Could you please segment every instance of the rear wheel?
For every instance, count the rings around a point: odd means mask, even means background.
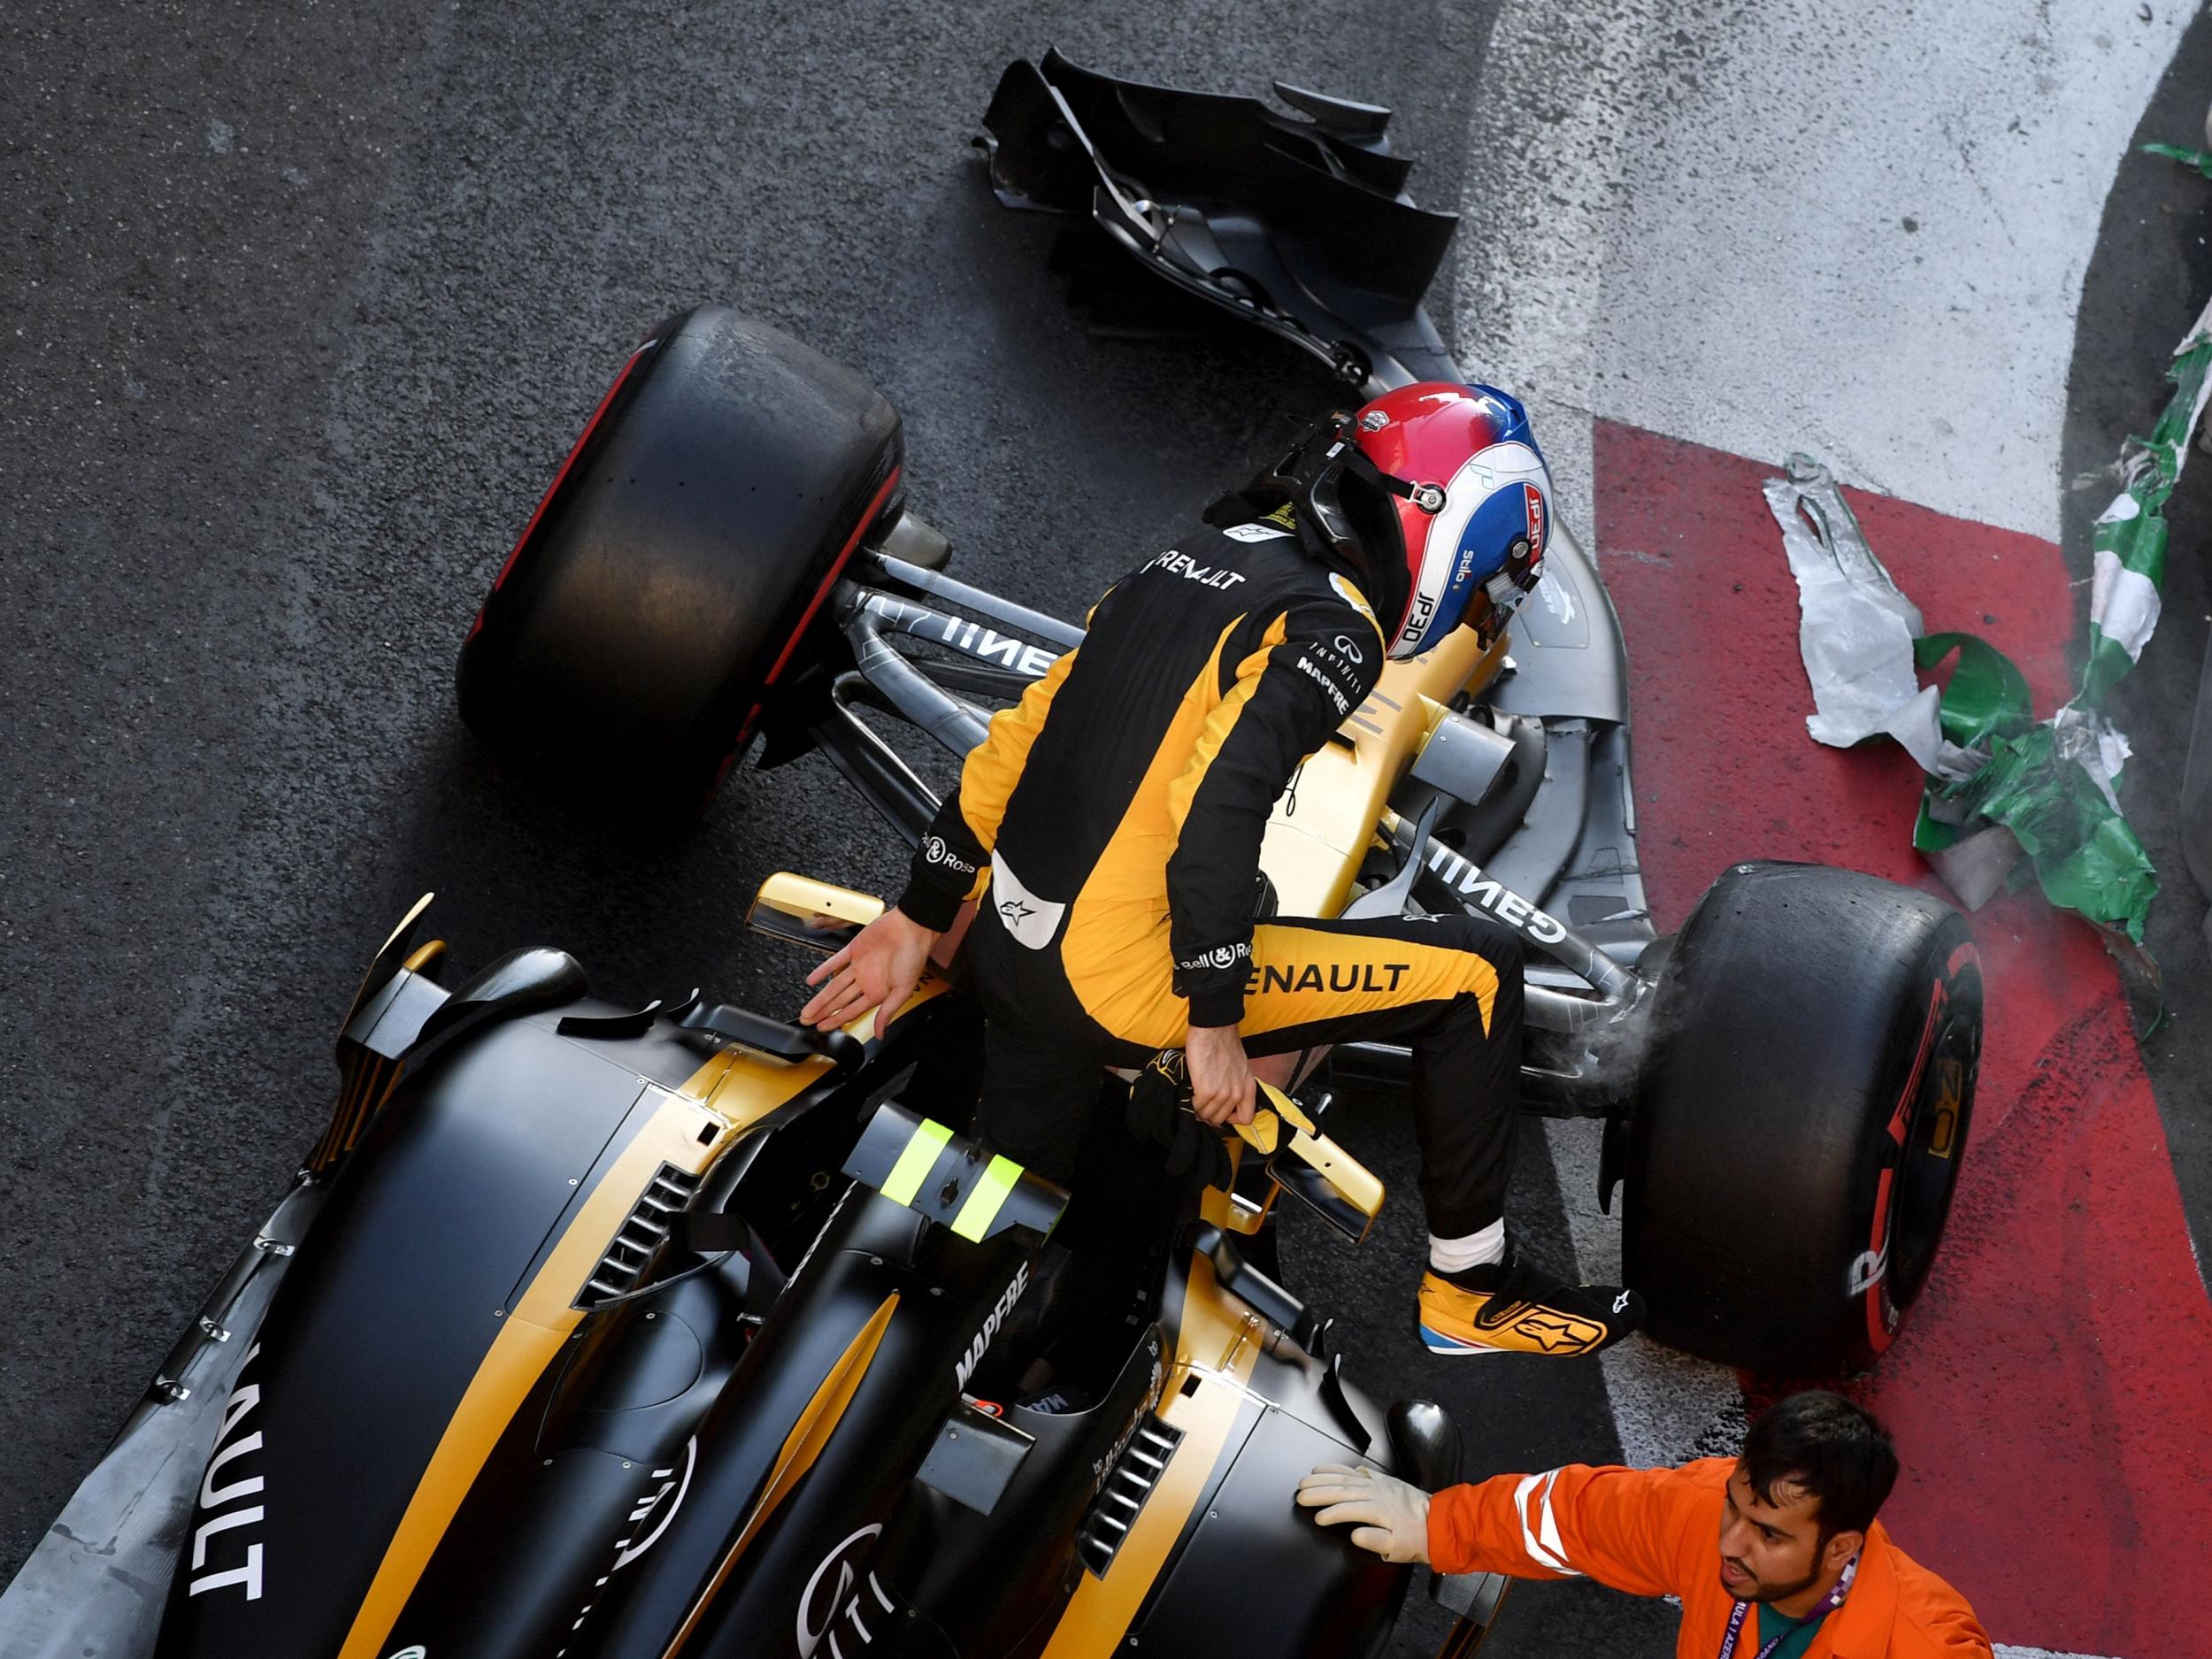
[[[1979,1052],[1983,995],[1978,960],[1962,918],[1939,901],[1871,877],[1816,866],[1758,863],[1736,866],[1706,894],[1666,959],[1654,1017],[1657,1050],[1629,1133],[1623,1243],[1627,1280],[1648,1299],[1652,1334],[1697,1355],[1760,1371],[1808,1376],[1863,1372],[1885,1352],[1925,1286],[1942,1235],[1966,1142]]]
[[[886,515],[897,491],[902,441],[896,412],[866,381],[780,332],[722,307],[702,307],[670,321],[626,363],[534,515],[494,585],[461,653],[458,690],[464,720],[501,751],[580,780],[612,779],[685,795],[708,789],[757,725],[763,704],[802,664],[832,587],[867,530]]]

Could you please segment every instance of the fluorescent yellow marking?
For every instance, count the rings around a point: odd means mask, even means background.
[[[1022,1166],[995,1155],[951,1224],[954,1233],[972,1240],[981,1241],[1022,1173]]]
[[[900,1205],[910,1204],[918,1191],[920,1184],[951,1137],[950,1128],[926,1118],[914,1132],[879,1190],[882,1196]]]

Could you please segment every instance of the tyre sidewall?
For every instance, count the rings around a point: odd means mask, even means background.
[[[1895,1217],[1898,1108],[1924,1100],[1924,1062],[1947,1015],[1969,1023],[1978,1048],[1980,984],[1962,919],[1928,897],[1868,878],[1806,865],[1739,865],[1705,896],[1666,965],[1654,1019],[1660,1036],[1630,1130],[1624,1245],[1629,1280],[1652,1302],[1652,1333],[1678,1347],[1755,1371],[1822,1375],[1865,1371],[1889,1344],[1918,1290],[1870,1271]],[[1970,1063],[1953,1146],[1953,1179],[1972,1097]]]
[[[538,509],[464,649],[459,677],[464,718],[502,750],[581,778],[611,779],[695,800],[742,741],[768,695],[807,663],[803,640],[828,626],[824,595],[869,525],[891,509],[903,451],[897,414],[867,383],[784,334],[721,307],[704,307],[672,320],[630,364]]]

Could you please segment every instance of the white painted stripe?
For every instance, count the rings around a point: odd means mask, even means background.
[[[2111,0],[2055,0],[2036,8],[1994,0],[1738,6],[1716,0],[1505,0],[1472,96],[1462,270],[1451,329],[1465,367],[1526,397],[1574,529],[1588,527],[1587,443],[1592,413],[1771,462],[1797,449],[1821,455],[1842,476],[1955,515],[2055,539],[2059,528],[2061,434],[2080,291],[2117,164],[2195,8],[2162,4],[2148,19]]]
[[[1995,1659],[2098,1659],[2098,1656],[2070,1654],[2033,1647],[2012,1646],[2000,1643],[1994,1645]]]
[[[2162,603],[2160,589],[2146,574],[2125,568],[2116,552],[2101,547],[2094,551],[2091,618],[2107,637],[2124,648],[2131,660],[2136,660],[2158,623]]]

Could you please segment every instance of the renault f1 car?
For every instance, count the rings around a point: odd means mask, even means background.
[[[1383,1197],[1313,1096],[1281,1097],[1245,1132],[1232,1186],[1179,1194],[1147,1174],[1112,1112],[1071,1195],[970,1141],[978,1021],[949,964],[888,1026],[821,1035],[698,996],[630,1005],[589,995],[581,967],[557,949],[515,952],[447,989],[417,909],[373,960],[339,1041],[340,1101],[296,1185],[210,1298],[111,1448],[0,1601],[0,1659],[672,1655],[1373,1653],[1387,1636],[1410,1576],[1317,1530],[1291,1508],[1298,1471],[1360,1457],[1432,1487],[1458,1477],[1455,1432],[1434,1406],[1367,1399],[1274,1259],[1274,1217],[1286,1197],[1359,1237]],[[1386,674],[1274,811],[1262,859],[1282,911],[1327,916],[1479,909],[1527,940],[1531,1108],[1606,1120],[1601,1201],[1621,1205],[1626,1267],[1663,1340],[1760,1370],[1833,1374],[1871,1365],[1927,1281],[1966,1141],[1981,1025],[1979,974],[1962,923],[1925,896],[1846,872],[1749,859],[1727,872],[1672,937],[1654,929],[1636,867],[1624,651],[1595,565],[1558,526],[1532,602],[1490,643],[1464,630]],[[461,655],[462,713],[501,753],[632,790],[697,799],[749,753],[767,770],[818,750],[910,845],[936,800],[884,725],[958,755],[1081,631],[946,574],[950,543],[912,510],[897,413],[871,386],[785,334],[723,307],[701,307],[657,327],[622,367],[500,572]],[[1010,68],[987,119],[992,180],[1007,201],[1068,215],[1071,268],[1120,320],[1180,303],[1219,307],[1311,352],[1348,388],[1463,378],[1419,306],[1452,223],[1412,206],[1378,110],[1279,88],[1293,111],[1111,81],[1051,57]],[[755,925],[805,945],[834,949],[881,901],[785,874],[764,886]],[[1489,1627],[1502,1585],[1440,1579],[1462,1654]],[[1387,1084],[1405,1054],[1353,1045],[1332,1059],[1339,1085]]]
[[[1528,945],[1526,1102],[1538,1111],[1606,1118],[1601,1202],[1624,1186],[1624,1263],[1660,1339],[1728,1363],[1807,1375],[1864,1371],[1889,1344],[1932,1263],[1965,1144],[1980,1037],[1980,972],[1962,918],[1932,897],[1855,872],[1747,859],[1723,875],[1676,936],[1657,937],[1637,867],[1624,649],[1604,584],[1569,526],[1555,523],[1532,597],[1493,640],[1462,628],[1410,663],[1395,663],[1277,805],[1261,859],[1282,913],[1319,916],[1477,910],[1518,930]],[[500,750],[577,778],[696,796],[749,752],[764,770],[819,751],[910,847],[925,835],[937,797],[869,717],[887,718],[956,757],[980,740],[987,716],[1082,641],[1081,629],[949,576],[949,541],[913,511],[897,413],[870,385],[782,333],[720,307],[668,320],[626,363],[496,578],[461,654],[458,695],[466,723]],[[1174,91],[1095,75],[1054,54],[1007,70],[985,119],[991,180],[1008,204],[1063,213],[1070,227],[1060,261],[1119,334],[1169,304],[1210,304],[1310,352],[1345,389],[1465,379],[1420,304],[1454,226],[1404,196],[1408,164],[1387,148],[1387,111],[1279,85],[1295,118],[1252,100]],[[1340,1080],[1402,1079],[1404,1051],[1353,1044],[1334,1056]]]
[[[818,1033],[693,996],[629,1008],[589,996],[580,964],[557,949],[515,951],[448,990],[437,982],[443,944],[413,940],[426,899],[378,954],[342,1033],[339,1102],[295,1190],[216,1293],[130,1424],[0,1604],[0,1651],[14,1655],[511,1656],[1103,1655],[1138,1644],[1153,1652],[1368,1653],[1386,1637],[1411,1577],[1318,1531],[1290,1505],[1296,1475],[1318,1459],[1364,1458],[1433,1486],[1458,1478],[1458,1432],[1432,1404],[1377,1405],[1344,1378],[1328,1327],[1271,1276],[1271,1195],[1292,1190],[1358,1229],[1381,1202],[1377,1184],[1286,1096],[1248,1130],[1247,1187],[1176,1194],[1127,1168],[1135,1146],[1108,1113],[1087,1223],[1060,1226],[1070,1196],[958,1133],[974,1101],[978,1015],[934,975],[882,1038]],[[879,907],[862,895],[781,875],[763,888],[757,926],[832,948]],[[1446,1581],[1469,1646],[1486,1625],[1501,1581]],[[1256,1574],[1271,1587],[1257,1607],[1220,1594],[1225,1578]]]

